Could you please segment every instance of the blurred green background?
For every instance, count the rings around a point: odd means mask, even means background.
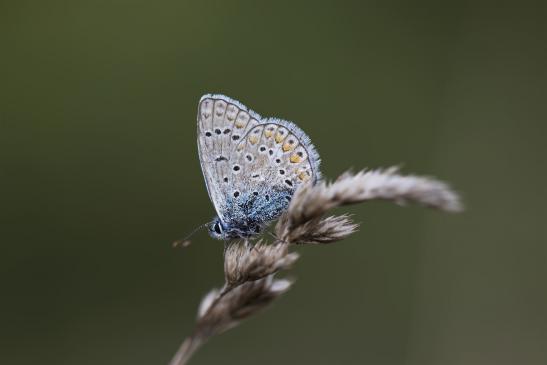
[[[293,119],[310,135],[322,155],[324,175],[333,178],[345,170],[402,164],[403,171],[437,176],[451,183],[464,197],[468,210],[462,215],[449,215],[417,207],[404,208],[377,202],[350,208],[363,227],[350,239],[332,246],[299,248],[302,257],[291,275],[298,279],[295,287],[269,310],[207,344],[191,364],[547,364],[546,141],[546,7],[541,2],[425,1],[271,1],[21,1],[0,2],[0,85],[2,226],[0,344],[0,364],[166,364],[185,335],[191,332],[199,299],[211,288],[222,285],[222,244],[200,233],[188,250],[173,249],[170,243],[214,216],[197,160],[195,120],[198,97],[207,92],[223,93],[240,100],[263,115]]]

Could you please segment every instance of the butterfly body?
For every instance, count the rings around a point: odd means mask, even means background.
[[[320,178],[319,165],[319,156],[307,135],[292,122],[276,118],[263,118],[240,103],[223,95],[207,94],[201,98],[198,109],[198,147],[201,165],[209,195],[218,215],[209,225],[209,232],[214,238],[227,239],[250,237],[259,233],[263,227],[276,218],[286,209],[296,189],[304,183],[314,183]]]

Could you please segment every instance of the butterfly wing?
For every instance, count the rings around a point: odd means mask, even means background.
[[[263,118],[237,101],[222,95],[205,95],[200,102],[198,114],[198,146],[201,165],[210,197],[221,220],[240,230],[245,230],[253,223],[260,224],[276,218],[287,206],[290,199],[299,185],[306,182],[315,183],[320,177],[319,167],[320,159],[308,136],[292,122],[274,118]]]
[[[259,123],[259,117],[250,113],[240,104],[224,96],[207,94],[201,98],[198,109],[198,149],[201,166],[208,192],[220,220],[226,221],[227,199],[232,183],[232,171],[231,155],[237,143],[246,131]]]

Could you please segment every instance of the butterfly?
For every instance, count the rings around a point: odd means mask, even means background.
[[[216,94],[206,94],[200,99],[197,118],[197,137],[199,158],[208,193],[218,215],[207,226],[209,233],[213,238],[225,240],[250,237],[259,234],[266,225],[280,216],[288,207],[290,201],[299,186],[306,183],[314,184],[322,177],[319,170],[320,158],[309,137],[294,123],[277,118],[264,118],[241,103],[224,95]]]

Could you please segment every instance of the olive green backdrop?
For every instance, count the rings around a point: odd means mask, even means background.
[[[1,145],[0,364],[166,364],[185,335],[191,331],[200,298],[211,288],[222,284],[222,244],[200,232],[188,250],[172,249],[170,243],[213,216],[197,159],[195,124],[197,102],[202,94],[215,91],[238,99],[261,114],[295,120],[311,137],[322,155],[324,175],[333,178],[348,168],[402,165],[404,171],[437,176],[448,181],[464,195],[468,211],[456,216],[414,207],[403,208],[379,202],[350,208],[363,228],[350,239],[331,246],[299,248],[302,258],[291,275],[298,279],[294,288],[270,309],[209,343],[194,359],[193,364],[417,364],[547,364],[546,215],[546,8],[541,2],[425,1],[142,1],[14,1],[0,3],[0,97]]]

